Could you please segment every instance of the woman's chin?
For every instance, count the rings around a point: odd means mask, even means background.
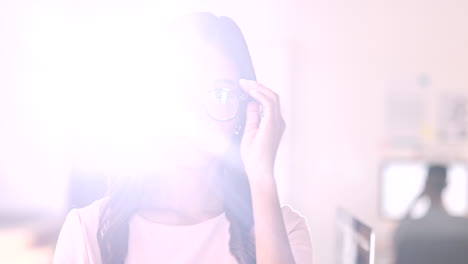
[[[209,149],[205,148],[207,147],[200,148],[198,144],[187,143],[187,145],[183,145],[179,150],[172,153],[170,157],[177,161],[177,164],[182,167],[191,168],[200,168],[208,166],[214,162],[218,161],[221,158],[223,153],[225,153],[225,148],[217,148],[213,147]]]

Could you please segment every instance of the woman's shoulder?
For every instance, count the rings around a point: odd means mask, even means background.
[[[82,225],[93,226],[97,226],[99,221],[99,217],[102,205],[105,203],[106,198],[102,198],[102,199],[97,200],[89,205],[81,208],[76,208],[71,210],[69,214],[69,215],[73,215],[74,214],[79,218]]]
[[[298,212],[293,209],[289,206],[284,206],[280,209],[282,209],[283,218],[288,237],[290,244],[296,263],[312,263],[312,246],[309,229],[308,227],[306,218]]]
[[[75,208],[70,211],[67,216],[64,224],[62,228],[62,232],[66,232],[67,229],[71,230],[75,233],[79,232],[83,236],[86,241],[90,242],[94,242],[97,232],[99,226],[99,222],[101,207],[105,200],[106,199],[100,199],[87,206],[80,208]]]
[[[72,209],[68,214],[62,227],[58,240],[54,256],[54,264],[71,263],[96,263],[100,258],[99,246],[96,235],[99,223],[100,208],[104,201],[104,199],[100,199],[85,207]]]
[[[287,205],[281,207],[284,222],[287,229],[288,233],[292,231],[293,229],[298,227],[298,225],[301,226],[307,226],[307,221],[305,217],[291,207]]]

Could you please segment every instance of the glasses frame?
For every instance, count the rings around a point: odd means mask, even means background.
[[[215,118],[208,110],[206,103],[204,101],[205,110],[208,116],[212,119],[219,122],[226,122],[234,119],[239,113],[239,109],[240,109],[248,102],[252,100],[252,98],[245,92],[241,91],[236,95],[239,102],[236,110],[234,114],[228,118],[223,119]],[[226,89],[232,92],[233,90],[229,88],[217,88],[207,91],[206,94],[207,94],[220,90],[224,90]]]

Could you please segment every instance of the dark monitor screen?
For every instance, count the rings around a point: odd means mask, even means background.
[[[407,215],[411,205],[422,191],[424,187],[430,163],[425,161],[391,161],[383,164],[380,177],[380,210],[383,217],[388,219],[399,220],[403,218]],[[466,214],[467,208],[467,185],[468,171],[466,165],[462,163],[457,163],[447,163],[447,186],[443,194],[443,201],[446,208],[450,214],[457,216],[462,216]],[[412,209],[412,217],[423,216],[429,207],[429,200],[420,198]]]

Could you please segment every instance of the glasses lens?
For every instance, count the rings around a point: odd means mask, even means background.
[[[237,113],[239,106],[239,98],[237,94],[228,89],[219,88],[221,89],[216,89],[209,92],[206,98],[205,102],[205,106],[208,114],[213,118],[220,121],[225,121],[233,118]]]

